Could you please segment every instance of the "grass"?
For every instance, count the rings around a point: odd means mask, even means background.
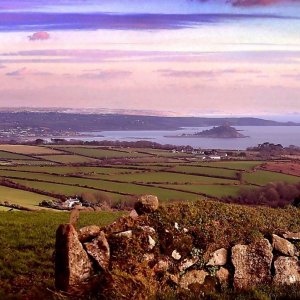
[[[265,185],[269,183],[270,182],[281,182],[296,183],[300,182],[300,177],[298,177],[290,175],[282,174],[274,172],[264,171],[258,171],[251,173],[247,173],[243,175],[243,179],[249,183],[259,185]]]
[[[190,184],[186,185],[164,185],[164,187],[172,187],[187,191],[199,193],[203,193],[209,196],[214,197],[221,198],[227,196],[236,196],[241,188],[243,186],[215,185],[197,185]]]
[[[30,173],[14,171],[0,171],[0,176],[3,176],[7,178],[14,177],[21,178],[19,179],[10,179],[13,181],[31,187],[36,188],[43,191],[70,196],[76,194],[80,194],[83,192],[89,192],[93,191],[93,188],[106,191],[111,192],[114,198],[119,198],[118,193],[120,192],[124,194],[134,195],[147,194],[153,194],[158,196],[161,200],[165,201],[173,199],[183,199],[192,200],[196,199],[196,196],[186,193],[171,191],[157,187],[136,185],[132,183],[121,183],[101,180],[101,179],[96,180],[83,178],[65,177],[47,174]],[[24,178],[37,180],[52,181],[50,182],[41,182],[24,180]]]
[[[51,166],[1,166],[0,170],[11,170],[35,172],[40,172],[52,174],[80,174],[78,173],[87,174],[115,174],[127,172],[136,172],[140,170],[147,169],[151,170],[151,167],[137,166],[126,166],[113,165],[106,167],[101,167],[69,166],[59,166],[59,169],[56,165],[55,167]]]
[[[148,173],[143,173],[124,175],[120,175],[114,176],[114,179],[117,180],[131,182],[135,181],[138,182],[145,182],[143,183],[152,182],[176,182],[183,183],[187,182],[192,183],[203,183],[205,184],[222,183],[226,184],[235,182],[232,180],[216,178],[202,176],[183,174],[174,173],[166,172],[146,172]],[[109,178],[108,176],[104,178]]]
[[[28,159],[30,160],[10,160],[11,164],[16,165],[19,167],[23,165],[30,166],[38,166],[51,165],[55,165],[55,163],[53,162],[43,160],[39,159],[34,159],[36,160],[30,159],[32,160]],[[12,167],[15,168],[15,166]]]
[[[62,152],[56,150],[44,147],[33,146],[21,145],[0,145],[0,151],[5,151],[22,154],[29,155],[35,155],[54,154],[58,154]]]
[[[9,203],[16,204],[26,207],[30,208],[39,209],[38,204],[43,200],[47,200],[54,199],[49,197],[30,192],[15,189],[3,186],[0,186],[0,202],[8,201]]]
[[[168,151],[153,149],[106,149],[99,147],[64,146],[58,147],[58,151],[45,147],[1,145],[6,149],[14,149],[19,152],[23,147],[25,153],[36,152],[43,158],[66,164],[83,162],[96,161],[93,157],[99,159],[99,164],[101,158],[130,158],[130,164],[115,165],[101,166],[44,166],[34,165],[12,166],[1,166],[0,175],[27,186],[43,191],[68,196],[79,195],[84,192],[95,192],[95,189],[105,191],[114,199],[119,199],[124,194],[132,195],[149,194],[155,194],[163,201],[174,199],[197,200],[199,196],[194,193],[202,193],[212,197],[235,196],[240,188],[240,182],[236,180],[238,172],[243,172],[244,185],[264,185],[270,182],[285,181],[292,183],[300,181],[298,177],[265,171],[247,172],[262,163],[262,161],[232,161],[210,162],[178,161],[172,163],[168,158],[172,153]],[[59,155],[48,154],[54,151]],[[73,177],[71,175],[79,176],[83,178]],[[178,189],[184,191],[174,191]]]
[[[0,206],[0,212],[7,211],[11,210],[10,209],[10,208]]]
[[[2,151],[0,149],[0,159],[5,160],[21,160],[32,159],[33,161],[33,158],[31,158],[28,156],[23,155],[15,153],[13,153]]]
[[[264,162],[262,161],[229,161],[225,162],[210,162],[200,163],[199,166],[209,166],[219,168],[226,168],[240,170],[250,170],[258,166]]]
[[[85,157],[77,155],[45,155],[47,156],[43,156],[43,159],[49,160],[54,162],[66,164],[81,163],[89,163],[97,161],[97,160],[90,158]]]
[[[40,285],[53,287],[54,268],[52,259],[55,241],[55,232],[60,223],[68,223],[69,217],[69,213],[48,212],[35,213],[21,212],[0,212],[0,296],[2,290],[4,294],[11,292],[11,282],[16,285],[21,284],[23,289],[29,289],[34,285],[42,284]],[[102,226],[113,222],[115,219],[124,214],[123,212],[100,212],[96,213],[80,213],[79,227],[94,224]]]
[[[124,158],[141,157],[146,156],[148,155],[138,153],[136,152],[128,153],[130,152],[125,152],[110,150],[95,148],[72,147],[71,147],[67,147],[65,148],[61,148],[61,149],[70,153],[81,155],[93,158]]]
[[[147,153],[153,155],[159,156],[162,157],[173,157],[171,158],[178,157],[189,157],[193,156],[191,154],[183,153],[174,153],[168,150],[152,149],[144,148],[137,148],[136,151],[138,152]]]
[[[58,194],[67,196],[71,196],[80,195],[83,193],[94,193],[95,191],[96,190],[81,187],[64,185],[57,183],[58,184],[53,183],[39,182],[23,180],[17,179],[12,180],[12,181],[28,187],[36,189],[40,191],[43,191],[55,194]],[[105,192],[114,199],[119,199],[120,195],[113,193],[109,193]]]
[[[236,171],[232,170],[222,169],[218,169],[205,167],[199,166],[177,166],[173,168],[175,171],[187,173],[200,174],[212,176],[219,176],[226,177],[234,179],[236,179]]]

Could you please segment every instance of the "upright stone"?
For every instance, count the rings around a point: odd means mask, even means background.
[[[237,245],[232,248],[232,262],[235,268],[234,279],[234,288],[239,289],[246,290],[261,284],[267,284],[271,282],[271,267],[273,256],[272,251],[272,247],[267,239],[262,239],[255,243],[248,245]]]
[[[93,272],[92,265],[87,254],[79,240],[78,235],[73,225],[69,224],[64,224],[59,226],[56,233],[55,258],[55,284],[57,289],[65,291],[69,291],[73,287],[79,285],[91,276]]]

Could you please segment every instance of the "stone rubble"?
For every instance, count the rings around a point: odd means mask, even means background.
[[[279,235],[273,234],[270,240],[263,238],[246,245],[238,244],[232,247],[221,248],[211,253],[207,251],[204,257],[204,251],[194,245],[187,233],[194,234],[195,230],[191,227],[180,227],[176,221],[173,225],[157,227],[149,222],[146,213],[153,213],[158,207],[157,197],[152,196],[142,196],[137,207],[137,213],[130,212],[131,216],[121,218],[112,224],[102,228],[93,225],[84,227],[77,231],[73,225],[69,224],[60,225],[56,234],[55,267],[55,283],[58,290],[69,292],[100,274],[105,278],[110,279],[112,267],[117,266],[119,271],[126,263],[130,268],[130,272],[136,272],[136,268],[143,267],[143,272],[153,288],[159,287],[162,279],[173,287],[186,290],[198,286],[213,284],[220,289],[233,287],[238,290],[247,290],[260,285],[288,285],[300,283],[300,271],[299,252],[296,245],[300,238],[300,233],[287,232]],[[130,247],[134,250],[130,257],[123,249],[127,249],[130,253]],[[270,271],[273,266],[274,274]]]

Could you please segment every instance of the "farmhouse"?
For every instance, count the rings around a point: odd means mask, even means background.
[[[211,155],[207,157],[210,159],[213,160],[221,160],[221,156],[215,155]]]
[[[64,207],[68,208],[72,208],[77,205],[82,206],[82,203],[77,198],[71,199],[73,198],[70,198],[66,200],[63,204]]]

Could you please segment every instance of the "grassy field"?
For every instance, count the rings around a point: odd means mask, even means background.
[[[117,180],[129,182],[141,182],[145,183],[150,182],[173,182],[186,183],[184,182],[193,183],[202,183],[206,184],[219,183],[234,183],[234,180],[230,180],[226,179],[211,177],[192,175],[183,174],[167,172],[148,172],[146,173],[130,174],[118,175],[114,176],[114,179]],[[110,179],[107,176],[102,178]]]
[[[2,151],[15,151],[15,153],[4,152],[7,156],[15,157],[13,166],[1,165],[0,170],[0,177],[4,178],[34,189],[41,194],[45,192],[66,196],[72,196],[99,191],[105,192],[112,198],[117,200],[127,195],[156,194],[163,202],[176,199],[195,200],[203,198],[202,194],[206,195],[211,198],[220,198],[226,196],[235,196],[242,187],[247,186],[251,188],[256,185],[263,185],[269,182],[284,181],[294,183],[300,181],[299,177],[272,172],[257,170],[253,169],[263,163],[263,161],[238,161],[204,162],[196,155],[181,153],[174,153],[165,150],[153,149],[106,148],[82,146],[59,146],[55,149],[45,147],[13,145],[2,145]],[[39,158],[31,161],[22,159],[21,152]],[[23,194],[25,200],[15,197],[16,204],[26,204],[27,195]],[[56,166],[47,165],[52,163]],[[23,193],[19,190],[18,195]]]
[[[27,207],[37,209],[41,209],[38,205],[41,201],[46,200],[51,200],[52,198],[42,195],[30,192],[15,189],[3,186],[0,186],[0,202],[3,202],[7,201],[10,203],[18,204]]]
[[[85,157],[77,155],[46,155],[41,157],[43,158],[43,159],[59,163],[67,164],[80,163],[89,163],[97,161],[97,160],[90,158]]]
[[[202,163],[198,165],[201,166],[207,166],[219,168],[226,168],[239,170],[243,170],[247,171],[250,170],[259,165],[262,164],[262,161],[229,161],[227,162],[216,162]]]
[[[16,153],[12,153],[3,151],[0,150],[0,159],[3,160],[24,160],[29,159],[34,160],[34,158],[31,158],[31,157]]]
[[[117,174],[127,172],[136,172],[140,170],[147,169],[152,169],[149,167],[140,167],[140,169],[136,169],[135,167],[125,166],[121,168],[118,166],[100,167],[70,166],[59,166],[59,169],[56,165],[55,167],[51,166],[38,166],[40,167],[32,166],[20,166],[16,167],[6,166],[1,166],[0,170],[13,170],[20,171],[37,172],[53,174],[109,174]]]
[[[28,166],[39,166],[52,165],[56,165],[56,163],[54,162],[49,161],[35,158],[36,159],[22,160],[10,160],[10,161],[9,165],[13,165],[23,166],[21,165]]]
[[[108,150],[104,149],[92,148],[88,148],[78,147],[80,148],[74,147],[68,147],[66,148],[62,148],[60,149],[71,153],[72,153],[93,158],[123,158],[142,157],[147,156],[147,155],[139,153],[132,151],[133,152],[122,151]]]
[[[293,176],[274,172],[264,171],[256,171],[256,172],[245,174],[243,176],[244,180],[250,183],[258,185],[264,185],[270,182],[281,182],[295,183],[300,182],[300,177]]]
[[[54,268],[52,259],[55,241],[55,232],[60,223],[69,223],[69,213],[47,212],[34,213],[30,212],[0,212],[0,299],[4,299],[1,296],[1,290],[3,291],[2,296],[10,292],[15,292],[11,290],[12,285],[19,287],[19,290],[28,290],[34,285],[53,287]],[[124,214],[123,212],[101,212],[99,213],[81,213],[78,226],[82,227],[86,225],[96,224],[102,226],[113,222],[115,219]]]
[[[57,183],[50,183],[34,181],[22,180],[18,179],[14,179],[11,181],[18,183],[27,187],[30,187],[38,190],[55,194],[64,195],[70,197],[72,197],[76,195],[80,196],[83,193],[94,193],[95,191],[96,190],[75,186],[70,186]],[[105,192],[114,199],[119,199],[120,195],[119,194],[111,193]]]
[[[202,193],[212,197],[221,198],[225,196],[231,195],[233,196],[237,195],[238,192],[242,186],[238,186],[220,185],[198,185],[189,184],[185,185],[164,185],[164,187],[171,187],[182,190],[191,192]]]
[[[7,151],[9,152],[22,154],[29,155],[33,155],[58,154],[62,152],[50,148],[34,146],[14,145],[0,145],[0,151]]]
[[[174,167],[174,171],[187,173],[196,174],[206,175],[210,176],[214,176],[219,177],[219,176],[224,177],[235,179],[236,179],[236,174],[237,172],[233,170],[221,169],[220,167],[219,169],[207,167],[202,167],[201,165],[199,166],[178,166]]]

